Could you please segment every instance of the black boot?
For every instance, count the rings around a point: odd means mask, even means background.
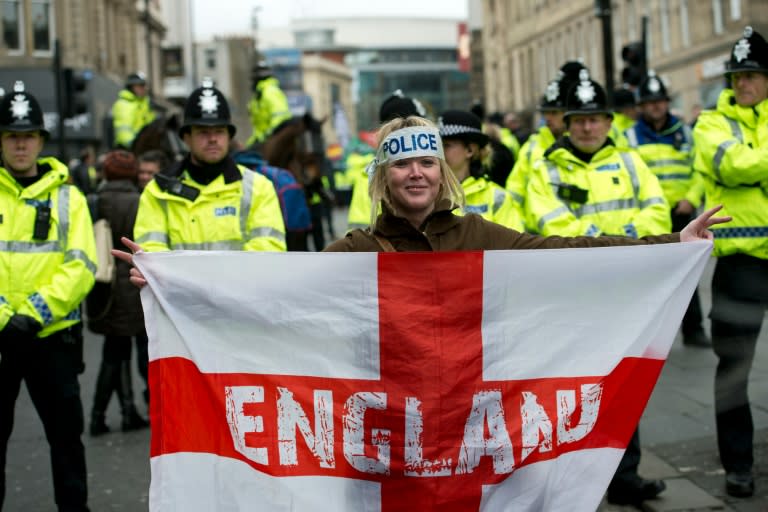
[[[111,432],[105,421],[105,412],[109,403],[112,393],[116,386],[118,379],[119,367],[115,364],[102,361],[97,378],[91,414],[90,433],[91,436],[98,436]]]
[[[124,432],[146,428],[149,424],[137,411],[134,402],[134,397],[132,387],[130,360],[121,361],[120,370],[120,383],[118,387],[118,392],[122,413],[122,429]]]

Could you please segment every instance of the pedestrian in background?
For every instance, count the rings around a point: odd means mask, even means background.
[[[679,231],[694,217],[695,211],[702,203],[704,190],[702,176],[693,170],[693,142],[691,129],[682,120],[671,113],[668,93],[663,81],[651,70],[637,88],[638,100],[639,118],[625,133],[628,146],[636,150],[649,168],[658,178],[667,201],[671,208],[672,231]],[[698,290],[696,288],[682,322],[683,345],[699,347],[710,347],[711,343],[704,332],[702,322],[703,320]]]
[[[113,392],[117,396],[122,416],[121,428],[124,432],[148,427],[148,423],[138,412],[135,405],[131,372],[131,350],[134,337],[140,336],[144,331],[144,322],[140,299],[136,289],[129,281],[130,266],[118,259],[113,282],[105,285],[107,295],[96,298],[105,308],[97,317],[89,317],[88,326],[91,331],[104,335],[102,358],[96,382],[90,424],[90,435],[97,436],[109,433],[110,429],[105,420],[105,413]],[[97,193],[96,219],[107,219],[112,231],[113,247],[121,247],[120,238],[132,236],[139,200],[139,191],[137,187],[137,165],[135,157],[127,151],[117,150],[107,154],[103,164],[104,182]]]
[[[632,238],[670,234],[671,226],[669,208],[658,180],[634,151],[624,151],[616,147],[610,135],[613,114],[602,86],[589,78],[588,70],[582,69],[578,83],[571,86],[566,97],[564,120],[569,134],[559,139],[544,154],[544,158],[535,164],[527,192],[527,216],[535,223],[539,232],[545,235],[576,236],[620,236]],[[638,429],[635,431],[608,488],[607,498],[610,503],[640,505],[643,501],[654,498],[667,487],[662,480],[644,479],[638,473],[641,451]]]
[[[137,184],[140,191],[143,191],[156,174],[169,166],[170,162],[165,153],[159,150],[150,150],[138,155],[138,167]]]
[[[703,174],[706,205],[722,204],[726,212],[735,219],[730,227],[715,230],[714,254],[718,257],[712,283],[713,304],[710,315],[713,347],[718,359],[715,381],[715,407],[718,444],[721,462],[726,472],[726,491],[730,496],[747,497],[754,493],[753,456],[754,429],[747,387],[758,338],[768,303],[768,121],[768,42],[758,33],[748,26],[739,40],[733,46],[725,74],[730,86],[720,94],[716,109],[702,111],[694,128],[694,168]]]
[[[0,141],[2,149],[2,165],[0,169],[0,265],[4,270],[0,277],[0,510],[5,496],[5,471],[8,442],[13,428],[15,403],[23,380],[43,425],[50,450],[55,500],[60,511],[87,512],[87,486],[85,452],[81,439],[84,423],[78,375],[82,370],[82,334],[80,322],[80,303],[94,284],[96,252],[92,225],[85,197],[75,186],[68,185],[69,173],[66,166],[53,157],[39,158],[48,134],[44,127],[43,113],[36,98],[26,91],[23,82],[16,82],[14,89],[0,101]]]

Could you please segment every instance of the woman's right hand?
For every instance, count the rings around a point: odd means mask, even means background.
[[[130,280],[132,284],[141,289],[147,284],[147,282],[140,270],[135,267],[133,263],[133,255],[138,253],[143,252],[140,246],[126,237],[121,237],[122,243],[132,251],[130,253],[116,249],[112,249],[111,253],[116,258],[131,264],[130,275]]]

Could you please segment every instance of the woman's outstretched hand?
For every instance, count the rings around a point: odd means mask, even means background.
[[[703,213],[688,223],[680,233],[680,242],[686,242],[704,240],[714,240],[714,235],[709,229],[712,225],[729,222],[733,218],[729,216],[719,217],[712,216],[723,208],[721,204],[703,212]]]
[[[131,253],[113,248],[111,252],[114,257],[126,262],[133,266],[130,270],[130,280],[132,284],[141,289],[147,284],[147,282],[143,275],[133,264],[133,255],[142,251],[141,247],[133,241],[126,237],[122,237],[121,242],[130,249]]]

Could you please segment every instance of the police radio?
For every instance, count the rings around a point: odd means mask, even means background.
[[[155,177],[155,179],[160,189],[168,193],[188,200],[194,202],[200,193],[200,190],[194,187],[182,183],[179,179],[167,176],[159,172]]]
[[[558,187],[557,194],[558,198],[567,201],[582,204],[586,203],[588,199],[588,190],[580,188],[574,185],[561,183],[556,186]]]
[[[37,240],[47,240],[51,222],[51,210],[50,205],[47,203],[41,203],[36,206],[36,212],[33,231],[33,238]]]

